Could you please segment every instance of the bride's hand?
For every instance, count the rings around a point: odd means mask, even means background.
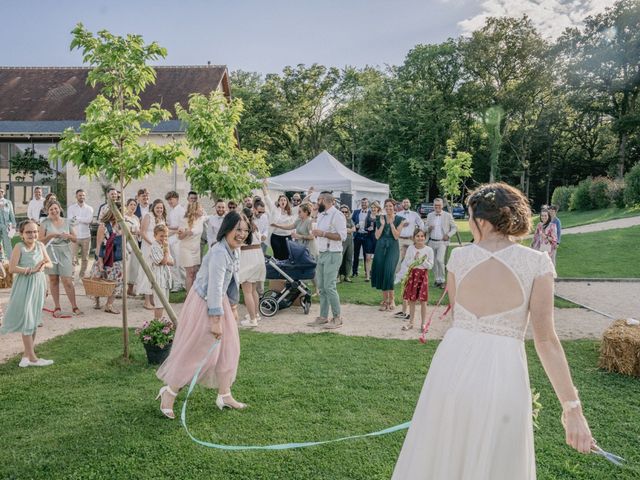
[[[589,453],[592,447],[595,443],[586,420],[580,408],[574,408],[563,413],[562,422],[565,429],[566,439],[567,444],[581,453]]]

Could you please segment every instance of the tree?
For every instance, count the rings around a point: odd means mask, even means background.
[[[79,133],[71,129],[66,129],[53,157],[76,166],[82,176],[95,177],[101,175],[119,184],[122,198],[126,198],[125,190],[132,180],[141,178],[154,172],[159,168],[168,168],[187,155],[184,146],[174,142],[163,145],[140,141],[151,131],[149,127],[169,119],[172,114],[155,103],[148,109],[141,108],[140,95],[149,84],[155,83],[156,72],[147,62],[166,57],[167,52],[155,42],[145,45],[142,36],[129,34],[125,37],[116,36],[103,29],[95,36],[80,23],[72,31],[71,49],[78,49],[82,51],[84,63],[92,67],[86,81],[93,87],[100,86],[100,92],[85,110],[86,119],[80,127]],[[129,356],[127,305],[127,295],[123,295],[123,354],[126,360]],[[126,238],[123,234],[123,284],[127,285]],[[163,302],[168,313],[173,313],[165,298]],[[142,264],[149,277],[149,271],[143,260]],[[122,217],[127,206],[122,202]],[[137,252],[137,244],[131,244],[132,248]],[[156,281],[150,276],[152,286]]]
[[[449,200],[449,204],[452,209],[455,198],[461,194],[461,184],[473,174],[472,161],[472,156],[469,152],[457,151],[455,140],[449,139],[447,142],[447,154],[444,159],[442,170],[445,174],[440,181],[444,196]]]
[[[19,182],[24,182],[30,175],[31,189],[35,188],[35,180],[37,175],[41,175],[41,182],[48,182],[56,171],[51,168],[48,159],[40,154],[36,153],[35,149],[31,148],[27,148],[22,152],[17,153],[11,158],[10,167],[10,174],[15,176]],[[27,198],[25,185],[23,198]]]
[[[218,198],[235,199],[245,197],[262,184],[257,179],[268,176],[269,169],[265,161],[265,152],[253,152],[238,148],[235,132],[242,113],[243,105],[241,100],[237,99],[227,102],[221,92],[214,91],[207,97],[200,94],[190,95],[188,109],[183,108],[177,103],[175,107],[178,117],[186,126],[186,137],[191,150],[198,153],[190,157],[185,173],[193,188],[200,193],[207,193]]]

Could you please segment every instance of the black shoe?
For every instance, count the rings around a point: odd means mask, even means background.
[[[403,318],[404,320],[406,314],[401,311],[399,311],[395,313],[394,316],[399,318]]]

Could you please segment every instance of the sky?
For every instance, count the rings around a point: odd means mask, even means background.
[[[173,0],[0,0],[0,16],[3,20],[0,29],[0,66],[75,66],[83,64],[79,52],[69,50],[71,30],[80,21],[91,31],[106,29],[115,34],[141,34],[147,42],[156,41],[168,50],[168,57],[158,65],[202,65],[207,63],[227,65],[230,70],[256,71],[263,74],[279,72],[287,65],[319,63],[330,67],[400,65],[411,48],[418,44],[439,43],[449,38],[464,35],[480,27],[488,16],[530,16],[543,35],[554,39],[568,26],[579,26],[587,15],[603,11],[614,0],[262,0]]]

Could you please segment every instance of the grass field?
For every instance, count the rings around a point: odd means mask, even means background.
[[[103,328],[73,332],[38,347],[42,357],[56,359],[56,365],[41,369],[17,369],[17,357],[1,366],[0,415],[3,446],[0,450],[0,479],[251,479],[288,480],[299,479],[354,480],[389,479],[404,438],[404,432],[369,439],[290,451],[230,453],[204,448],[191,442],[178,422],[163,419],[153,399],[160,385],[152,368],[146,365],[141,344],[132,340],[133,361],[126,365],[116,358],[121,350],[120,330]],[[213,393],[197,389],[189,403],[188,420],[193,434],[199,439],[226,444],[264,444],[325,439],[378,430],[410,419],[437,341],[424,346],[415,341],[387,340],[326,334],[308,335],[277,335],[243,331],[240,368],[234,394],[251,405],[245,412],[216,410]],[[564,343],[591,427],[601,446],[626,458],[630,465],[622,470],[597,457],[577,454],[564,445],[559,407],[530,342],[527,346],[532,386],[541,393],[540,429],[535,432],[539,480],[639,479],[640,385],[636,379],[597,370],[598,343],[587,340]],[[181,408],[184,392],[175,406]]]

